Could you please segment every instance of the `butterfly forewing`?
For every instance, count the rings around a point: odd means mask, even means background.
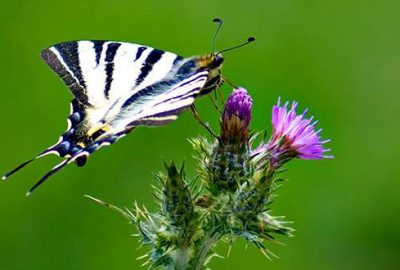
[[[46,62],[64,81],[76,98],[82,103],[94,107],[102,107],[132,92],[137,91],[160,80],[169,73],[175,62],[183,58],[172,53],[159,50],[146,46],[122,42],[102,41],[75,41],[55,45],[43,51],[42,56]]]

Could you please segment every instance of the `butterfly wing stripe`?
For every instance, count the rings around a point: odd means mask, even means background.
[[[92,42],[93,44],[93,49],[95,50],[96,58],[96,65],[99,65],[100,61],[100,58],[103,50],[103,46],[105,42],[106,41],[94,41]]]
[[[139,59],[142,54],[145,49],[146,51],[146,47],[142,46],[140,46],[137,50],[136,55],[134,61],[135,62]]]
[[[177,115],[168,115],[164,116],[159,116],[161,117],[155,116],[144,118],[133,124],[137,126],[140,125],[155,126],[164,125],[177,119]]]
[[[158,105],[164,102],[167,102],[171,100],[176,99],[183,98],[190,95],[194,95],[199,93],[201,89],[206,83],[207,79],[208,72],[204,71],[199,74],[195,74],[177,85],[177,86],[173,87],[168,91],[164,94],[160,95],[153,100],[151,106]]]
[[[176,102],[176,101],[184,99],[188,97],[194,97],[200,92],[201,88],[199,87],[197,88],[195,88],[190,91],[178,96],[175,96],[168,99],[165,99],[161,101],[154,105],[152,106],[158,106],[163,104],[167,105],[167,104]]]
[[[141,99],[146,96],[151,96],[149,95],[155,94],[155,89],[157,89],[157,87],[160,87],[161,83],[160,84],[156,84],[151,86],[149,86],[136,92],[132,95],[123,103],[121,108],[124,109],[139,101]],[[183,92],[183,86],[190,84],[199,79],[205,80],[208,74],[207,70],[199,74],[195,74],[195,75],[188,78],[179,83],[175,86],[170,86],[171,89],[165,92],[165,94],[172,93],[177,88],[182,87],[181,89]]]
[[[87,88],[86,90],[89,102],[93,107],[98,108],[103,107],[108,101],[110,90],[112,86],[115,66],[114,60],[121,43],[114,42],[82,41],[78,41],[79,49],[79,55],[83,76],[87,82]]]
[[[83,89],[84,88],[86,87],[84,79],[82,75],[80,64],[78,49],[78,42],[66,42],[68,43],[59,44],[55,46],[56,51],[57,50],[63,61],[72,72],[74,76],[77,80]]]
[[[113,64],[114,58],[118,49],[121,45],[120,43],[109,43],[107,48],[105,60],[106,64],[105,66],[106,76],[106,83],[104,91],[104,93],[107,99],[109,97],[109,93],[113,79],[114,63]]]
[[[158,98],[164,99],[164,100],[188,93],[189,93],[194,90],[193,85],[200,85],[204,83],[205,85],[207,78],[208,72],[205,72],[200,74],[200,75],[193,78],[192,77],[179,84],[179,85],[174,87]],[[192,89],[193,90],[188,90],[188,89]]]
[[[136,79],[135,86],[135,87],[140,86],[140,85],[144,80],[152,69],[153,69],[153,65],[158,62],[161,58],[164,52],[160,50],[156,49],[153,49],[149,54],[146,59],[143,63],[142,67],[139,74]]]
[[[170,111],[170,110],[174,110],[178,109],[182,107],[186,107],[194,102],[195,98],[192,96],[186,96],[188,97],[179,98],[171,100],[168,102],[161,103],[157,105],[152,107],[151,109],[147,110],[143,113],[145,118],[146,117],[151,116],[157,114]]]
[[[86,88],[86,94],[88,101],[93,108],[102,107],[108,101],[104,93],[106,86],[107,77],[106,72],[106,61],[105,63],[106,54],[109,42],[103,42],[79,41],[78,43],[80,63],[83,76],[85,79],[87,87]]]
[[[171,103],[156,105],[158,106],[153,107],[151,111],[147,110],[141,114],[141,117],[136,121],[139,122],[143,119],[159,115],[163,115],[161,116],[164,117],[171,115],[177,115],[193,103],[195,99],[194,97],[186,97],[188,98],[181,99]]]
[[[114,69],[113,80],[110,91],[109,96],[109,100],[116,100],[120,99],[125,96],[134,91],[135,81],[138,76],[139,76],[142,66],[151,50],[144,47],[134,46],[133,44],[129,44],[123,43],[118,50],[114,59]],[[141,52],[138,54],[139,50]]]
[[[128,123],[139,122],[144,118],[150,117],[164,112],[175,111],[179,112],[194,102],[194,97],[199,93],[206,82],[208,72],[206,70],[200,74],[193,75],[184,81],[191,83],[180,83],[165,94],[161,94],[154,97],[154,96],[146,102],[142,104],[138,103],[133,103],[129,106],[125,108],[122,118],[127,118],[125,119],[117,119],[115,124],[119,126],[120,122],[125,123],[129,121]],[[196,77],[196,81],[192,79]]]
[[[89,100],[85,94],[85,89],[79,83],[79,81],[63,60],[59,52],[53,47],[42,51],[41,56],[44,61],[51,67],[64,82],[71,91],[74,96],[82,103],[87,104]]]
[[[181,84],[177,87],[175,87],[170,91],[166,94],[162,95],[157,98],[155,98],[153,102],[146,107],[142,112],[138,113],[138,117],[142,118],[173,110],[178,110],[181,108],[183,109],[190,105],[194,102],[195,98],[194,98],[201,90],[207,80],[207,76],[208,72],[205,72],[200,76],[193,75],[198,79],[191,81],[189,78],[190,83],[184,84],[186,83]]]
[[[184,58],[178,55],[177,56],[173,63],[173,66],[177,65],[178,63],[184,59]]]
[[[147,113],[147,111],[155,112],[155,108],[160,105],[165,105],[170,101],[174,99],[184,98],[187,95],[194,95],[198,93],[204,85],[206,83],[207,77],[208,72],[203,72],[203,74],[199,76],[196,74],[184,81],[191,83],[179,83],[178,86],[174,87],[169,91],[165,94],[161,94],[154,97],[149,102],[145,104],[141,110],[137,112],[138,117],[142,117],[142,113]],[[196,77],[196,80],[191,80],[192,77]]]
[[[178,57],[175,54],[167,52],[163,52],[162,56],[158,61],[153,64],[152,63],[152,68],[142,82],[137,88],[142,89],[159,81],[167,76],[168,73],[172,71],[174,61]]]

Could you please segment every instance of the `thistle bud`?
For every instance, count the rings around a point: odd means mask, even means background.
[[[256,219],[259,214],[263,212],[266,205],[270,199],[270,194],[274,176],[272,171],[267,170],[259,172],[256,176],[255,174],[253,181],[247,183],[241,186],[240,190],[235,193],[235,198],[234,209],[236,216],[244,222]]]
[[[210,167],[211,177],[211,189],[217,193],[227,191],[234,192],[241,183],[243,183],[250,172],[248,161],[249,153],[249,126],[251,118],[252,99],[245,89],[239,88],[233,90],[228,99],[221,117],[221,134],[214,146],[212,151]]]
[[[165,164],[168,174],[164,177],[163,182],[163,211],[170,219],[174,225],[184,227],[189,223],[192,217],[194,208],[190,191],[184,179],[183,170],[179,172],[173,162],[171,165]]]
[[[233,90],[232,94],[229,96],[222,115],[221,128],[221,140],[226,143],[247,143],[249,135],[248,130],[251,118],[252,103],[252,99],[245,89],[241,88],[236,88],[238,89]]]

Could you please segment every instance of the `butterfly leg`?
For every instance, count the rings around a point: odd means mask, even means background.
[[[221,105],[224,106],[225,104],[225,99],[219,87],[218,89],[217,87],[216,92],[218,92],[218,94],[220,98]]]
[[[194,104],[193,103],[190,107],[192,115],[195,119],[196,120],[197,120],[199,124],[203,126],[213,137],[218,138],[218,137],[212,130],[210,126],[207,122],[205,122],[201,119],[197,110]]]
[[[221,114],[221,112],[216,101],[216,97],[215,99],[211,94],[207,96],[210,98],[210,99],[216,111],[220,112]]]

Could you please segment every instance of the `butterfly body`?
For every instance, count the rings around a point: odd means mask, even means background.
[[[65,159],[45,175],[33,189],[51,175],[73,161],[79,166],[83,166],[88,156],[103,146],[112,144],[138,126],[155,126],[165,124],[176,119],[179,113],[193,104],[197,96],[206,94],[218,87],[221,83],[220,71],[223,60],[222,55],[211,54],[206,56],[185,58],[172,53],[141,45],[122,42],[104,41],[73,41],[55,45],[43,51],[41,55],[45,61],[65,83],[70,90],[74,97],[70,104],[71,110],[68,120],[68,127],[56,144],[48,148],[34,159],[50,154],[55,154]],[[29,161],[22,164],[2,178],[4,179],[25,166]]]

